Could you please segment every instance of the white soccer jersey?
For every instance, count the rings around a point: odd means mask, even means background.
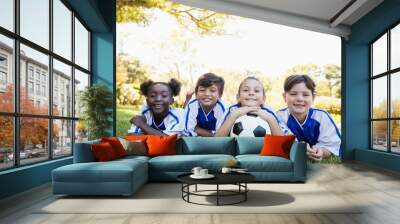
[[[164,133],[168,135],[175,135],[173,134],[181,135],[183,131],[184,127],[183,126],[183,110],[178,108],[170,108],[168,114],[163,120],[160,124],[156,124],[154,120],[154,117],[152,112],[148,106],[144,106],[142,109],[140,114],[145,117],[146,121],[147,124],[151,127]],[[138,127],[136,127],[133,123],[131,127],[131,129],[127,132],[137,134],[143,134],[143,131]]]
[[[290,134],[291,134],[285,123],[277,115],[272,108],[266,105],[262,105],[261,108],[263,112],[270,114],[275,118],[278,123],[278,124],[282,130],[285,135]],[[241,106],[239,104],[235,104],[231,106],[230,106],[225,116],[224,120],[224,122],[229,115],[229,114]]]
[[[223,102],[219,100],[217,102],[213,109],[209,113],[205,113],[198,100],[193,98],[188,104],[185,109],[184,115],[185,121],[185,135],[192,136],[197,136],[197,134],[194,130],[196,126],[197,126],[210,131],[214,133],[218,130],[222,123],[223,123],[226,111],[227,111]]]
[[[307,116],[305,121],[301,124],[294,116],[290,114],[288,108],[286,108],[277,112],[278,114],[287,125],[293,134],[295,134],[298,141],[303,141],[307,142],[311,146],[315,146],[329,150],[332,153],[336,155],[341,155],[341,136],[339,131],[329,113],[323,110],[312,108],[310,108]]]

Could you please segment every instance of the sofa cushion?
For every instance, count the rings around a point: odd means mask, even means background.
[[[191,155],[208,154],[217,154],[234,155],[235,151],[235,143],[234,138],[228,137],[182,137],[182,147],[180,152],[176,152],[179,154]]]
[[[148,169],[143,169],[144,166],[147,166],[146,162],[140,160],[132,159],[130,161],[124,160],[118,160],[106,162],[84,163],[80,163],[67,165],[53,170],[53,181],[64,182],[127,182],[132,181],[133,172],[141,172]],[[147,172],[142,174],[147,176]]]
[[[172,171],[177,172],[191,172],[192,167],[202,167],[208,169],[212,172],[216,172],[220,170],[227,162],[227,161],[231,159],[236,159],[230,155],[221,155],[209,154],[207,155],[186,155],[164,156],[154,157],[149,160],[149,170],[154,172],[155,171],[159,171],[168,172]]]
[[[236,148],[236,155],[253,154],[258,154],[260,153],[264,143],[264,137],[237,137],[236,140],[237,141]]]
[[[91,150],[91,145],[94,144],[99,144],[100,142],[100,140],[92,140],[94,141],[90,141],[82,143],[75,143],[74,147],[73,158],[73,162],[76,163],[95,162],[96,160],[92,151]]]
[[[255,155],[249,154],[251,155],[239,155],[235,157],[238,161],[241,168],[247,168],[249,172],[292,172],[293,170],[293,163],[289,160],[282,157],[272,156],[265,156]]]

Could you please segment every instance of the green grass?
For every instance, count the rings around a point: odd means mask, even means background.
[[[138,113],[138,109],[136,107],[129,105],[130,106],[122,105],[117,105],[117,126],[116,128],[117,136],[122,136],[126,134],[127,134],[128,129],[130,129],[131,125],[129,121],[134,115]]]
[[[322,160],[321,163],[326,164],[341,164],[342,162],[340,157],[333,155],[331,155],[331,156]]]

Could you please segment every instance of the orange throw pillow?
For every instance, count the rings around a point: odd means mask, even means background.
[[[103,137],[101,140],[101,142],[106,142],[110,143],[110,144],[114,150],[115,154],[117,157],[118,158],[124,157],[126,156],[126,152],[123,146],[120,142],[118,138],[114,137]]]
[[[264,144],[262,149],[260,153],[260,155],[265,156],[278,156],[283,157],[289,159],[290,151],[291,146],[295,139],[295,136],[293,135],[279,136],[265,135],[264,140]]]
[[[111,144],[107,142],[102,142],[104,143],[94,144],[91,145],[91,149],[97,161],[101,161],[99,162],[105,161],[109,161],[117,158],[117,157],[113,148]]]
[[[163,136],[149,135],[146,140],[148,149],[148,156],[155,157],[153,156],[170,155],[174,155],[176,154],[176,150],[175,146],[176,146],[177,135],[167,136]]]

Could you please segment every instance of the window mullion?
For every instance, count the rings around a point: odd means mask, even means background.
[[[14,69],[13,67],[14,72],[14,112],[18,115],[20,111],[20,107],[19,103],[20,99],[20,42],[18,38],[14,38]],[[20,162],[20,155],[19,151],[20,147],[19,148],[20,142],[20,118],[14,115],[14,136],[13,134],[14,142],[14,166],[19,166]],[[20,13],[19,15],[20,1],[16,0],[14,2],[14,28],[17,35],[19,35],[20,28]]]
[[[72,105],[71,106],[71,117],[76,118],[75,115],[75,22],[74,17],[75,19],[75,13],[76,12],[72,11],[71,19],[72,27],[71,31],[72,29],[71,36],[72,34],[71,43],[72,48],[71,50],[72,62],[73,66],[71,68],[71,89],[72,93],[71,100]],[[72,123],[71,143],[72,156],[74,153],[75,134],[76,124],[77,120],[74,121],[70,123]]]
[[[53,118],[52,120],[53,112],[53,94],[51,94],[53,89],[53,59],[52,55],[49,55],[49,62],[48,81],[49,85],[48,86],[48,95],[49,101],[48,99],[49,108],[48,112],[50,117],[50,119],[48,119],[48,145],[49,159],[53,159]],[[49,48],[50,52],[53,52],[53,0],[49,0]]]
[[[387,74],[387,97],[388,101],[387,106],[387,117],[390,118],[392,117],[391,108],[391,73]],[[387,71],[390,71],[390,38],[390,29],[387,33]],[[391,125],[392,121],[390,120],[388,120],[387,129],[387,133],[388,139],[387,137],[388,145],[387,151],[390,152],[391,152]]]

